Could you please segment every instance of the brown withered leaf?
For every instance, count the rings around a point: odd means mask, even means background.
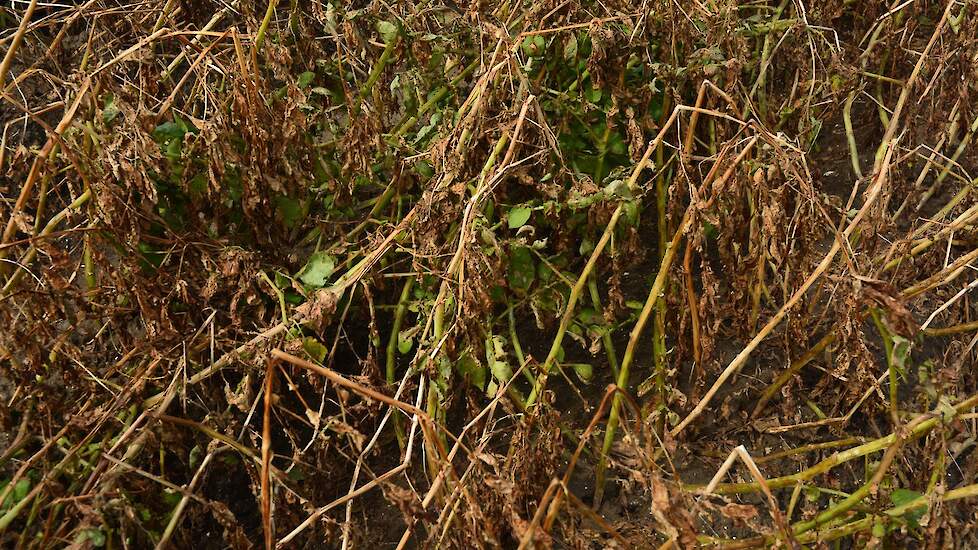
[[[919,324],[915,321],[899,291],[891,285],[883,281],[859,277],[862,283],[863,298],[881,307],[884,311],[891,328],[903,337],[912,339],[919,330]]]
[[[314,328],[320,332],[330,321],[339,301],[339,294],[331,289],[318,289],[308,301],[296,308],[296,314],[299,319],[310,324]]]
[[[759,515],[756,506],[732,503],[729,503],[719,509],[720,513],[726,518],[737,521],[748,521]]]

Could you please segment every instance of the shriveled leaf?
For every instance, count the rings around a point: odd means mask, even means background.
[[[565,60],[572,60],[576,57],[578,50],[578,43],[577,38],[575,34],[571,34],[568,40],[565,44],[563,54]]]
[[[102,114],[103,121],[105,124],[109,124],[120,114],[120,110],[115,101],[114,96],[110,94],[106,97]]]
[[[725,517],[732,520],[750,520],[757,516],[758,512],[756,506],[731,503],[720,508],[721,514]]]

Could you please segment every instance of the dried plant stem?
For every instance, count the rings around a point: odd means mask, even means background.
[[[755,418],[761,413],[768,403],[793,376],[834,342],[837,336],[835,332],[830,332],[823,336],[817,343],[777,376],[763,392],[751,415]],[[961,274],[972,261],[978,259],[978,248],[956,259],[948,266],[925,279],[903,290],[900,296],[909,299],[951,282]],[[978,328],[978,323],[966,323],[942,329],[925,329],[924,334],[931,336],[943,336],[965,332]]]
[[[678,435],[708,407],[712,399],[727,380],[742,368],[751,354],[768,335],[777,327],[793,306],[797,304],[815,281],[829,268],[841,247],[838,237],[834,242],[830,250],[801,286],[765,325],[750,342],[734,359],[721,374],[693,410],[675,427],[670,431],[673,437]],[[849,238],[855,230],[879,195],[886,177],[886,171],[879,171],[875,182],[862,208],[843,233],[843,238]],[[888,164],[893,149],[887,147],[886,160],[884,165]]]
[[[572,288],[556,334],[547,357],[541,367],[542,374],[538,377],[538,382],[531,391],[526,402],[528,408],[534,404],[545,385],[548,374],[560,352],[563,338],[573,318],[576,305],[596,264],[598,259],[610,240],[616,226],[624,210],[620,204],[614,211],[601,236],[577,280]],[[627,182],[628,189],[635,189],[639,176],[646,166],[659,143],[663,140],[667,131],[676,119],[680,110],[677,106],[656,137],[650,143],[645,152],[633,170]]]
[[[169,547],[168,542],[179,525],[184,511],[189,503],[194,490],[202,478],[205,471],[212,460],[217,454],[218,451],[210,451],[201,462],[189,483],[184,488],[184,493],[180,501],[174,509],[166,526],[156,546],[156,550],[163,550]]]
[[[917,256],[930,248],[944,237],[958,230],[974,224],[978,219],[978,204],[968,209],[957,217],[954,221],[946,225],[933,235],[916,242],[909,252],[897,258],[894,258],[884,265],[882,272],[887,272],[899,266],[903,261]]]
[[[829,345],[835,341],[836,336],[836,332],[830,332],[824,336],[811,348],[800,357],[791,363],[788,368],[782,371],[763,392],[752,412],[751,416],[755,418],[761,413],[768,403],[793,376],[812,360],[825,350]]]
[[[946,8],[899,98],[882,140],[881,151],[874,169],[874,181],[868,192],[863,205],[842,234],[842,238],[849,239],[881,193],[883,187],[888,178],[889,167],[894,149],[897,145],[896,132],[904,106],[919,75],[927,54],[936,42],[946,23],[951,10],[955,4],[951,0]],[[719,390],[729,378],[741,369],[751,354],[759,345],[780,323],[794,305],[798,303],[811,286],[831,265],[842,244],[837,236],[826,255],[801,286],[725,369],[704,396],[693,409],[670,433],[674,437],[680,433],[704,411]]]
[[[915,191],[919,190],[930,171],[945,144],[953,141],[956,137],[959,125],[961,115],[959,98],[954,105],[951,110],[948,127],[932,150],[930,154],[927,158],[924,165],[914,182],[913,189]],[[908,193],[906,197],[891,217],[895,220],[899,219],[916,193]]]
[[[709,484],[703,490],[703,494],[710,494],[732,465],[737,457],[747,468],[753,478],[767,498],[771,516],[778,528],[784,541],[788,541],[790,548],[798,545],[794,538],[794,533],[789,529],[784,516],[780,511],[778,504],[766,480],[754,460],[743,445],[739,445],[733,450]]]
[[[49,235],[74,211],[78,210],[89,201],[92,196],[92,192],[90,188],[84,192],[63,210],[57,214],[46,224],[44,228],[37,236],[42,237]],[[0,296],[5,295],[13,289],[25,272],[25,269],[17,268],[10,276],[0,292]],[[27,266],[35,259],[37,252],[37,248],[33,241],[30,247],[18,264],[21,266]],[[0,259],[3,259],[3,249],[0,249]]]
[[[263,422],[261,452],[261,506],[262,522],[265,546],[266,550],[271,550],[274,546],[274,534],[273,529],[270,476],[271,458],[271,408],[274,392],[274,385],[275,361],[267,361],[265,376],[265,387],[263,403]]]
[[[12,63],[25,35],[34,11],[38,4],[38,0],[31,0],[31,1],[21,18],[20,22],[17,29],[0,65],[0,90],[4,90],[6,86],[6,78]]]
[[[978,320],[951,326],[938,328],[928,328],[923,331],[926,336],[935,336],[933,337],[953,335],[978,330]]]
[[[957,163],[958,158],[968,149],[975,134],[978,130],[978,117],[976,117],[969,127],[967,132],[951,156],[949,160],[942,169],[933,183],[924,193],[919,200],[916,206],[916,211],[919,212],[939,189],[941,184],[950,172],[951,168]]]
[[[770,488],[775,489],[787,487],[809,480],[849,461],[887,449],[897,441],[898,437],[895,433],[891,434],[835,454],[798,473],[767,480]],[[953,414],[935,410],[919,416],[910,427],[904,441],[910,441],[923,436],[954,417],[972,409],[978,404],[978,393],[963,400],[953,407]],[[714,492],[725,495],[753,492],[761,488],[755,483],[731,483],[716,485]],[[695,490],[696,486],[688,486],[690,490]]]
[[[0,239],[0,259],[6,258],[6,249],[2,246],[10,241],[16,229],[16,217],[24,209],[42,169],[64,131],[69,127],[90,85],[90,79],[86,79],[80,87],[74,100],[71,105],[65,112],[61,120],[55,129],[53,135],[49,136],[45,144],[33,162],[31,168],[9,215],[7,224]],[[5,271],[0,267],[0,273]]]
[[[661,297],[668,279],[668,273],[675,259],[681,239],[690,228],[695,217],[696,205],[692,203],[687,209],[671,241],[665,249],[657,274],[644,305],[632,330],[622,360],[617,386],[623,390],[628,387],[629,370],[646,324],[656,303]],[[616,394],[613,399],[602,450],[596,470],[596,479],[600,480],[595,489],[595,501],[599,503],[603,493],[604,471],[606,467],[606,457],[614,441],[619,420],[621,401],[621,394]],[[714,189],[722,190],[725,184],[752,150],[758,138],[756,136],[751,138],[731,165],[716,182],[711,182]]]

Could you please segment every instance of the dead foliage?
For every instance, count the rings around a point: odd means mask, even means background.
[[[975,2],[627,1],[595,2],[113,2],[18,2],[2,9],[0,239],[0,539],[4,547],[277,547],[668,548],[827,547],[838,539],[859,547],[970,547],[975,539],[976,325],[974,301],[978,209],[974,189],[978,31]]]

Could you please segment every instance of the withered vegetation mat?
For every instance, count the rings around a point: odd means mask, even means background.
[[[2,150],[0,154],[0,544],[6,548],[496,548],[853,548],[972,548],[976,544],[978,353],[978,207],[976,181],[978,6],[973,0],[866,2],[783,0],[449,2],[184,0],[23,2],[0,8]]]

